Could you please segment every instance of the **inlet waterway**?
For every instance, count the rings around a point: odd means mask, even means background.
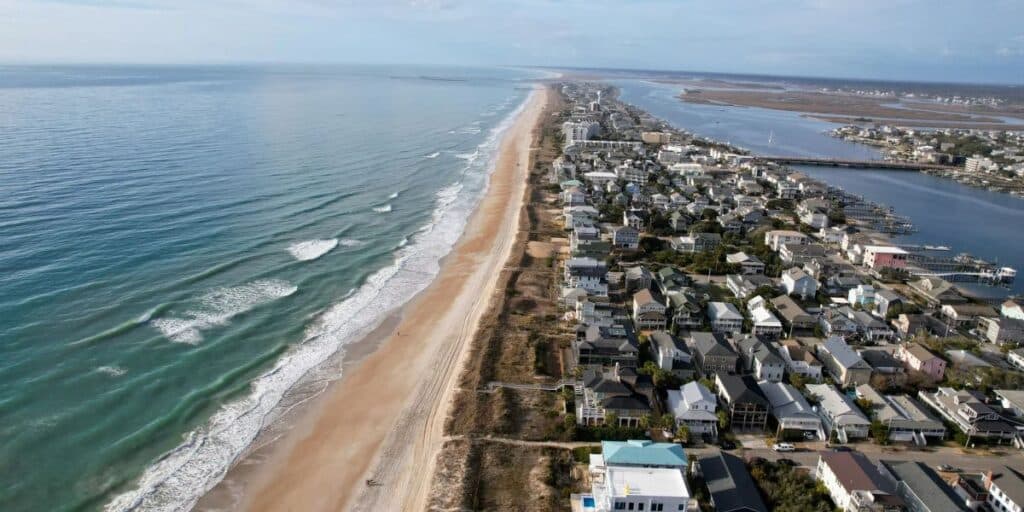
[[[955,181],[921,173],[877,168],[854,169],[807,166],[794,166],[801,172],[875,202],[893,207],[897,213],[911,218],[917,230],[914,234],[899,237],[900,242],[950,246],[955,253],[964,252],[1024,271],[1024,201],[1014,196],[966,186]],[[881,158],[876,148],[831,137],[827,132],[840,125],[805,117],[800,113],[759,108],[685,103],[678,99],[681,86],[636,80],[616,80],[611,83],[620,89],[622,100],[645,110],[678,128],[702,136],[729,143],[760,155],[814,157],[865,160]],[[1018,279],[1012,289],[971,286],[973,292],[986,296],[1000,296],[1024,293],[1024,280]]]

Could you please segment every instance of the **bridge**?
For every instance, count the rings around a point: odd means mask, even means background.
[[[853,160],[826,158],[779,156],[755,156],[755,159],[766,162],[772,162],[785,165],[804,165],[859,168],[881,168],[897,170],[917,171],[922,170],[950,170],[959,168],[950,166],[917,162],[900,162],[881,160]]]

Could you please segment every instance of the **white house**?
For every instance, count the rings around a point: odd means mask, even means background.
[[[771,405],[773,415],[778,423],[778,431],[796,431],[813,434],[815,438],[824,439],[825,437],[820,418],[797,389],[787,383],[762,381],[757,384]]]
[[[731,264],[736,264],[740,266],[742,274],[746,275],[763,274],[765,267],[764,263],[759,260],[756,256],[749,255],[744,252],[739,252],[727,255],[727,262]]]
[[[829,436],[835,432],[838,442],[845,443],[854,438],[866,438],[869,432],[870,422],[866,416],[862,413],[848,396],[840,392],[833,386],[826,384],[807,384],[806,389],[809,394],[819,399],[818,412]]]
[[[564,279],[568,288],[581,288],[587,291],[587,293],[602,296],[607,295],[607,283],[605,279],[607,272],[607,268],[604,262],[591,258],[573,258],[566,261],[564,272]]]
[[[742,331],[743,323],[743,315],[737,310],[735,306],[729,303],[719,302],[709,302],[707,306],[707,313],[713,332],[729,332],[738,333]]]
[[[893,511],[905,509],[905,503],[896,493],[894,487],[861,452],[822,452],[817,463],[815,474],[816,479],[823,484],[828,491],[833,501],[839,509],[849,512],[874,511]]]
[[[991,472],[986,475],[985,484],[989,492],[988,502],[992,510],[1003,512],[1024,512],[1024,477],[1013,469],[1004,466],[999,473]]]
[[[808,243],[808,236],[797,231],[787,230],[772,230],[765,233],[765,244],[769,246],[772,250],[777,252],[785,245],[800,245]]]
[[[801,268],[793,267],[782,274],[782,282],[787,295],[798,295],[804,300],[810,299],[816,295],[818,286],[817,280],[807,274]]]
[[[783,328],[781,321],[770,311],[763,304],[750,310],[753,323],[752,332],[753,334],[768,338],[775,339],[779,338],[782,334]]]
[[[876,302],[875,288],[871,285],[861,284],[849,290],[848,295],[848,300],[851,306],[858,305],[865,307]]]
[[[670,511],[687,510],[691,501],[685,478],[687,459],[681,447],[677,444],[661,443],[639,440],[631,440],[623,442],[602,441],[602,453],[590,455],[589,468],[592,494],[588,496],[573,495],[573,500],[578,499],[588,512],[639,511]]]
[[[698,436],[707,438],[712,441],[717,438],[717,429],[718,419],[716,415],[717,401],[714,395],[703,385],[696,381],[692,381],[682,386],[679,390],[667,390],[668,407],[675,418],[677,428],[685,425],[691,436]]]

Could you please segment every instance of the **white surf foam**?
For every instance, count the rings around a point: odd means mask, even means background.
[[[473,162],[478,158],[479,154],[479,150],[469,153],[459,153],[455,154],[455,157],[469,162]]]
[[[262,429],[278,418],[283,411],[278,406],[287,391],[335,355],[344,352],[344,346],[374,329],[386,316],[428,286],[439,270],[439,260],[449,253],[461,234],[472,211],[486,189],[489,172],[501,136],[526,104],[526,100],[493,130],[480,147],[490,157],[478,165],[467,165],[459,181],[438,192],[436,206],[430,222],[411,237],[411,243],[396,251],[394,263],[375,272],[349,297],[328,308],[306,330],[303,341],[279,359],[272,368],[253,381],[250,395],[226,405],[203,426],[189,433],[183,442],[151,465],[138,480],[136,487],[114,498],[104,509],[109,512],[131,511],[183,511],[191,509],[200,497],[220,481],[234,462],[246,452]]]
[[[435,152],[428,155],[425,155],[424,158],[431,159],[437,158],[441,153],[439,152]]]
[[[215,289],[200,298],[195,309],[191,309],[176,317],[162,317],[151,320],[150,324],[170,340],[174,342],[195,345],[203,341],[203,331],[215,326],[225,325],[235,316],[258,306],[293,294],[297,289],[294,285],[282,280],[267,279],[236,286]]]
[[[119,377],[124,375],[128,372],[124,368],[116,366],[101,366],[96,369],[97,372],[113,377]]]
[[[288,251],[296,260],[303,261],[308,261],[317,259],[337,247],[340,242],[336,239],[315,239],[306,241],[294,243],[288,247]]]
[[[386,205],[379,207],[375,207],[374,206],[373,211],[379,213],[384,213],[391,212],[392,210],[392,205],[390,204],[386,204]]]
[[[346,247],[355,247],[365,245],[366,242],[358,240],[352,239],[343,239],[339,240],[339,245]]]
[[[399,192],[394,192],[388,196],[390,200],[391,199],[394,199],[398,197],[399,196]]]

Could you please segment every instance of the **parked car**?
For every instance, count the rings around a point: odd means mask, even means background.
[[[941,464],[936,466],[936,470],[940,472],[961,472],[960,468],[947,464]]]
[[[727,450],[732,450],[736,448],[736,444],[731,441],[727,440],[722,440],[719,444],[722,449]]]
[[[845,446],[834,446],[832,449],[833,452],[852,452],[853,450],[852,448]]]
[[[792,452],[796,450],[796,449],[792,444],[788,443],[776,443],[772,445],[772,449],[777,452]]]

